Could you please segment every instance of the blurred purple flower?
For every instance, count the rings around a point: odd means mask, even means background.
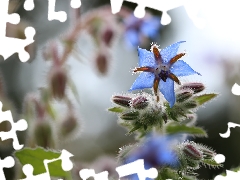
[[[182,53],[177,54],[178,49],[181,43],[186,41],[180,41],[165,48],[160,51],[160,50],[156,44],[153,44],[150,52],[144,49],[138,48],[139,64],[140,67],[135,69],[134,72],[143,71],[138,77],[135,81],[130,89],[130,90],[149,88],[153,87],[155,95],[157,96],[157,101],[159,101],[158,90],[159,89],[169,103],[171,108],[175,104],[174,81],[180,85],[181,84],[177,76],[186,76],[194,74],[202,75],[201,74],[193,70],[188,64],[179,59],[186,54]]]
[[[143,143],[131,152],[128,156],[125,161],[126,164],[133,162],[139,159],[144,159],[144,163],[145,169],[149,169],[153,167],[156,168],[160,168],[165,166],[178,167],[179,164],[177,155],[173,148],[173,145],[177,143],[175,140],[174,136],[168,136],[150,135]],[[133,174],[135,175],[131,175],[131,179],[138,180],[137,175],[138,174]]]
[[[125,24],[126,28],[125,37],[127,43],[131,46],[136,47],[140,44],[142,43],[142,39],[146,38],[155,39],[158,37],[160,26],[161,28],[160,18],[159,18],[155,16],[151,16],[145,17],[141,19],[137,18],[134,15],[130,15],[129,17],[125,19]]]

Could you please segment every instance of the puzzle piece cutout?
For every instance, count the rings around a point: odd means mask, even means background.
[[[100,173],[96,174],[94,169],[83,169],[79,171],[79,176],[84,180],[86,180],[90,177],[94,177],[94,180],[108,180],[108,174],[110,174],[106,171],[104,171]]]
[[[144,179],[149,178],[153,179],[157,177],[158,176],[158,172],[156,168],[151,168],[147,170],[144,167],[144,161],[143,159],[139,159],[139,160],[133,162],[116,168],[117,173],[118,171],[119,177],[129,176],[127,175],[137,174],[139,179],[140,180],[146,180]]]
[[[62,11],[60,11],[56,12],[55,10],[56,0],[48,0],[48,20],[50,21],[55,20],[59,20],[61,22],[65,22],[67,20],[67,16],[66,12]],[[34,0],[25,0],[24,7],[25,10],[30,11],[34,9]],[[81,0],[71,0],[70,4],[72,8],[79,8],[81,5]]]
[[[232,93],[233,94],[239,96],[240,94],[240,87],[236,82],[232,87],[231,91]]]
[[[138,175],[139,180],[144,180],[147,178],[156,178],[158,174],[158,172],[156,168],[151,168],[147,170],[145,170],[144,166],[144,162],[143,158],[138,160],[131,163],[120,166],[116,168],[116,170],[118,173],[120,178],[131,175],[136,174]],[[81,169],[79,173],[80,177],[84,180],[86,180],[90,177],[94,177],[95,180],[108,180],[108,172],[106,171],[100,172],[102,173],[95,174],[95,171],[92,169]]]
[[[0,157],[0,179],[2,180],[6,180],[3,170],[3,168],[10,168],[14,166],[15,164],[14,158],[10,156],[7,157],[2,160]]]
[[[206,25],[204,19],[200,18],[197,16],[203,3],[199,0],[148,0],[125,0],[126,1],[138,4],[138,5],[134,11],[134,15],[138,18],[143,18],[145,15],[145,9],[146,7],[154,9],[162,12],[161,24],[163,25],[167,25],[171,22],[171,18],[167,12],[168,11],[172,9],[174,9],[181,6],[184,6],[187,13],[189,17],[194,23],[198,28],[202,28]],[[112,13],[115,14],[119,12],[123,3],[124,0],[111,0],[110,1],[112,9]]]
[[[51,180],[50,174],[48,166],[48,164],[56,161],[61,160],[62,163],[61,164],[63,170],[65,171],[69,171],[73,168],[73,164],[71,160],[70,159],[73,155],[67,151],[68,150],[63,149],[60,156],[57,158],[49,160],[44,160],[43,163],[46,170],[46,172],[41,174],[35,175],[33,175],[33,166],[30,164],[25,164],[22,169],[24,174],[26,175],[26,178],[20,180]]]
[[[9,37],[6,37],[6,23],[8,22],[12,24],[18,24],[20,21],[20,17],[19,15],[15,13],[11,14],[8,14],[8,10],[9,0],[3,0],[5,1],[0,1],[0,47],[0,55],[2,55],[5,60],[12,55],[17,52],[20,60],[25,63],[30,57],[30,55],[26,52],[24,48],[30,44],[34,42],[33,38],[35,34],[35,29],[32,27],[28,27],[26,28],[24,33],[26,37],[26,39],[21,39]]]
[[[214,180],[235,180],[240,179],[240,170],[239,172],[229,171],[231,170],[226,170],[226,176],[219,175],[214,178]]]
[[[231,180],[240,179],[240,171],[236,172],[228,170],[226,170],[226,176],[220,175],[217,176],[213,179],[216,180]],[[225,162],[225,156],[221,154],[219,154],[215,156],[215,160],[217,163],[221,163]]]
[[[230,135],[230,131],[231,133],[230,128],[240,127],[240,124],[229,122],[228,123],[228,128],[227,132],[222,134],[220,133],[219,133],[222,138],[228,138]]]
[[[3,0],[5,1],[0,1],[0,49],[0,55],[2,55],[4,59],[5,60],[15,53],[19,53],[18,54],[20,61],[25,62],[30,59],[30,55],[26,52],[24,48],[30,44],[34,42],[33,36],[34,37],[36,32],[34,28],[32,27],[27,27],[24,32],[26,39],[21,39],[9,37],[6,37],[6,23],[8,22],[12,24],[18,24],[20,21],[20,17],[19,15],[15,13],[11,14],[8,14],[8,10],[9,0]],[[49,1],[48,10],[48,20],[50,21],[54,20],[58,20],[61,22],[65,22],[67,18],[67,14],[63,11],[55,12],[55,8],[56,0],[47,0]],[[30,11],[34,9],[34,1],[32,0],[25,0],[24,7],[25,10]],[[81,1],[79,0],[71,0],[70,4],[72,8],[79,8],[81,5]]]
[[[225,180],[240,179],[240,171],[236,172],[228,170],[226,170],[226,176],[219,175],[214,178],[214,180]],[[219,133],[222,138],[226,138],[230,137],[230,132],[231,134],[230,128],[240,127],[240,125],[236,123],[229,122],[228,125],[228,129],[226,133],[222,133],[224,134]],[[225,161],[225,156],[220,154],[218,154],[215,159],[216,162],[221,163]],[[220,161],[222,162],[219,162]]]
[[[4,121],[9,121],[11,124],[11,130],[7,132],[0,132],[0,137],[2,140],[3,141],[7,139],[13,139],[13,148],[16,150],[20,150],[23,146],[24,145],[20,145],[18,139],[16,132],[17,131],[23,131],[27,129],[28,125],[26,121],[27,120],[22,119],[16,122],[13,121],[13,118],[10,110],[3,112],[2,109],[2,105],[3,107],[1,100],[0,103],[0,123]]]

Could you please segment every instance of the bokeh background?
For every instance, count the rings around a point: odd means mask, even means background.
[[[198,171],[200,179],[211,179],[223,171],[240,165],[240,148],[238,141],[240,128],[231,129],[231,136],[225,139],[220,137],[219,133],[226,133],[228,122],[240,123],[239,116],[240,98],[231,93],[231,89],[234,83],[240,84],[240,74],[239,70],[240,64],[240,20],[240,13],[237,0],[219,0],[203,1],[193,0],[201,7],[198,16],[204,19],[206,24],[203,28],[197,28],[183,6],[167,11],[172,19],[171,24],[160,27],[158,39],[153,40],[163,48],[177,41],[183,40],[187,41],[180,47],[180,51],[186,50],[188,54],[183,59],[195,70],[200,72],[203,76],[192,76],[180,80],[184,82],[201,82],[205,84],[207,92],[212,92],[220,94],[217,98],[198,110],[198,116],[197,125],[206,128],[209,138],[197,138],[194,140],[213,148],[217,153],[224,154],[226,158],[223,169],[210,169],[203,167]],[[107,70],[104,75],[98,72],[96,65],[96,55],[99,49],[94,45],[91,36],[86,32],[81,33],[76,41],[78,57],[74,56],[69,56],[67,63],[70,75],[75,85],[80,98],[80,103],[76,105],[76,109],[80,123],[80,136],[61,142],[59,148],[66,149],[74,155],[77,168],[87,167],[110,169],[116,165],[114,160],[120,147],[134,141],[134,137],[125,135],[127,131],[117,124],[117,116],[106,111],[111,105],[110,97],[116,93],[127,92],[137,75],[132,75],[131,69],[137,66],[138,59],[136,47],[129,47],[124,40],[124,30],[119,30],[115,27],[111,27],[116,30],[113,33],[114,41],[109,49],[109,54],[107,62]],[[43,55],[46,45],[56,40],[73,26],[71,20],[76,12],[71,9],[68,0],[56,0],[56,11],[62,10],[68,13],[68,20],[63,23],[54,20],[49,23],[47,16],[48,0],[35,0],[35,10],[28,12],[23,9],[23,0],[16,1],[10,0],[12,12],[17,12],[21,17],[21,23],[32,26],[36,29],[35,42],[28,50],[31,56],[31,62],[21,63],[15,54],[5,61],[1,60],[0,66],[7,98],[13,103],[13,110],[16,120],[21,116],[23,109],[23,101],[27,94],[38,92],[40,87],[46,86],[47,82],[49,67]],[[82,5],[79,11],[79,19],[87,13],[91,13],[102,6],[110,5],[110,0],[82,0]],[[0,151],[1,159],[14,152],[11,148],[3,148],[4,144],[0,144]],[[14,179],[14,168],[5,170],[8,179]],[[123,5],[131,10],[135,10],[136,4],[124,2]],[[146,8],[149,13],[161,17],[161,12]],[[61,103],[57,103],[56,106],[59,114],[63,113]],[[24,141],[24,133],[19,133],[23,143]],[[150,44],[143,44],[145,48],[150,49]],[[16,27],[9,27],[9,32]],[[20,34],[13,34],[16,38]],[[105,15],[100,13],[100,17]]]

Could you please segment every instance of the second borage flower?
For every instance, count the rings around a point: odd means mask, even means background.
[[[141,73],[135,81],[130,89],[130,91],[138,89],[150,88],[153,87],[154,93],[157,98],[157,101],[159,101],[158,88],[172,108],[175,103],[174,81],[180,85],[181,84],[177,76],[186,76],[194,74],[202,75],[201,74],[193,70],[188,64],[179,59],[186,54],[182,53],[177,54],[177,52],[181,43],[186,41],[179,41],[161,50],[160,50],[156,44],[153,44],[150,52],[144,49],[138,48],[139,63],[139,67],[134,70],[134,72],[142,71]]]

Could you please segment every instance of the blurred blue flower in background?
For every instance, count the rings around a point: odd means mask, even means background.
[[[140,67],[135,69],[134,72],[143,71],[137,78],[130,89],[130,90],[149,88],[153,87],[155,95],[157,96],[157,101],[159,101],[158,90],[159,89],[169,103],[171,108],[175,104],[174,81],[180,85],[181,84],[177,76],[186,76],[194,74],[202,75],[201,74],[193,70],[188,64],[179,59],[186,54],[182,53],[177,54],[177,52],[181,43],[186,41],[180,41],[173,44],[165,48],[160,51],[160,50],[156,44],[153,44],[150,52],[144,49],[138,48],[139,64]]]
[[[144,167],[145,169],[149,169],[153,167],[156,168],[160,168],[166,166],[177,167],[179,163],[177,155],[172,146],[177,143],[176,142],[174,136],[167,136],[153,135],[149,135],[141,145],[137,146],[137,148],[130,152],[125,161],[126,164],[133,162],[139,159],[143,159],[144,161]],[[137,174],[133,174],[135,175],[131,175],[131,179],[137,180],[138,178]]]
[[[143,41],[145,38],[149,38],[152,40],[157,38],[159,34],[159,31],[162,26],[160,22],[160,18],[155,16],[146,16],[142,19],[136,18],[133,14],[126,18],[124,22],[126,28],[125,37],[127,44],[128,44],[133,47],[136,47],[143,43]]]

